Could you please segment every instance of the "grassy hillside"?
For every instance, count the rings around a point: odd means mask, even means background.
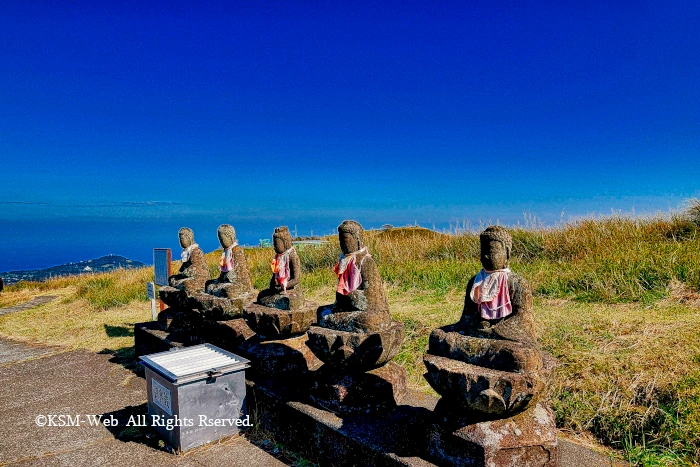
[[[599,442],[621,451],[638,465],[691,465],[700,460],[700,206],[692,201],[683,213],[640,218],[620,216],[583,219],[552,228],[512,229],[515,255],[510,267],[528,279],[535,293],[535,313],[541,345],[561,361],[551,391],[559,427],[568,435]],[[467,280],[479,270],[478,233],[447,235],[423,229],[405,228],[367,234],[367,242],[386,282],[393,316],[407,324],[408,337],[397,360],[407,368],[412,387],[430,391],[423,377],[422,358],[431,329],[459,319]],[[59,293],[62,299],[35,309],[0,317],[0,331],[2,335],[77,348],[125,353],[133,343],[131,325],[151,318],[145,295],[145,282],[153,278],[150,268],[55,280],[40,284],[19,283],[0,295],[0,307],[8,306],[41,293]],[[309,298],[323,304],[333,300],[335,278],[331,270],[339,252],[336,238],[328,245],[304,248],[299,252],[305,271],[303,282]],[[262,288],[268,283],[271,248],[246,250],[256,288]],[[216,274],[220,252],[207,254],[212,270]]]

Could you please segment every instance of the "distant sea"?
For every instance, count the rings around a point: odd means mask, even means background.
[[[153,248],[171,248],[175,259],[179,259],[181,251],[178,239],[178,230],[184,226],[192,228],[195,233],[195,241],[207,252],[220,248],[216,231],[221,222],[215,221],[183,221],[142,219],[116,220],[109,219],[53,220],[26,220],[0,221],[0,273],[8,271],[38,269],[96,258],[111,254],[118,255],[147,264],[153,264]],[[261,239],[271,239],[274,228],[281,225],[287,225],[294,236],[295,227],[299,236],[321,236],[337,233],[336,228],[343,219],[303,221],[296,222],[252,221],[231,222],[235,227],[239,244],[257,246]],[[439,224],[420,224],[425,227],[448,231],[456,226],[447,222]],[[362,222],[365,229],[380,228],[385,222]],[[410,224],[397,222],[392,224],[396,227]]]
[[[205,222],[168,221],[145,219],[116,221],[112,220],[93,219],[89,220],[60,220],[0,221],[0,272],[19,270],[39,269],[68,263],[97,258],[109,254],[119,255],[148,264],[153,264],[153,248],[172,248],[174,259],[179,259],[181,249],[177,236],[179,228],[186,226],[194,229],[196,242],[207,252],[219,248],[217,233],[219,222]],[[274,228],[280,223],[255,221],[251,222],[233,222],[240,244],[257,245],[261,239],[270,239]],[[306,222],[301,225],[297,224],[298,235],[307,236],[333,233],[339,222]],[[293,233],[295,225],[287,225]]]
[[[174,260],[179,258],[181,250],[178,241],[178,230],[184,226],[194,229],[196,242],[207,252],[220,248],[216,234],[218,226],[227,219],[218,216],[176,217],[165,219],[143,217],[139,218],[108,218],[98,217],[19,220],[2,219],[0,214],[0,273],[8,271],[38,269],[91,259],[111,254],[118,255],[147,264],[153,264],[153,248],[172,248]],[[485,208],[471,217],[471,221],[434,222],[427,216],[415,220],[411,212],[392,214],[368,211],[361,215],[347,213],[345,217],[323,214],[313,218],[292,218],[264,220],[253,218],[227,221],[235,227],[239,243],[243,245],[258,245],[261,239],[270,239],[274,228],[281,225],[286,225],[300,236],[324,235],[335,234],[338,224],[346,218],[354,218],[362,223],[366,229],[379,228],[386,223],[396,226],[413,225],[415,221],[421,226],[442,231],[452,231],[466,227],[475,231],[482,222],[510,225],[527,223],[522,210],[514,206],[508,209],[501,206],[494,211],[500,212],[501,218],[489,220],[485,213],[492,211]],[[630,202],[620,203],[629,206],[647,206],[646,212],[667,212],[671,208],[679,205],[681,200],[655,200],[641,199],[634,203]],[[575,208],[569,213],[578,211],[579,215],[595,211],[609,214],[611,210],[585,202],[578,206],[573,203],[564,202]],[[561,212],[552,206],[547,209],[538,209],[534,212],[546,212],[547,216],[537,218],[550,226],[561,220]]]

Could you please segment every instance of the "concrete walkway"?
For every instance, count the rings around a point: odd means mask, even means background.
[[[11,341],[0,338],[0,365],[11,363],[16,363],[35,358],[59,352],[58,350],[50,347],[36,346],[30,346],[26,344]]]
[[[157,438],[147,431],[134,433],[125,427],[129,414],[146,414],[146,389],[144,379],[114,361],[113,355],[76,351],[65,352],[58,349],[30,346],[0,339],[0,465],[44,466],[48,465],[85,466],[97,465],[130,466],[134,465],[177,466],[225,465],[246,467],[286,465],[243,437],[237,436],[219,443],[194,449],[180,456],[166,452],[159,446]],[[80,415],[83,421],[88,414],[112,416],[120,420],[120,427],[91,426],[83,422],[78,426],[36,426],[37,415]]]
[[[58,298],[58,296],[49,295],[45,296],[39,296],[32,299],[26,302],[16,305],[9,307],[4,308],[0,308],[0,316],[6,314],[14,312],[21,311],[33,308],[50,302]]]
[[[101,465],[130,466],[134,465],[181,466],[224,465],[236,467],[281,466],[288,465],[252,443],[245,437],[238,436],[177,455],[166,452],[151,430],[140,431],[127,428],[126,423],[130,415],[146,414],[146,388],[144,379],[120,364],[118,358],[110,354],[97,354],[86,351],[66,351],[60,348],[32,346],[0,338],[0,466],[84,466]],[[589,449],[560,438],[560,467],[591,467],[620,465]],[[39,415],[80,415],[83,421],[87,415],[101,415],[119,420],[119,427],[93,426],[82,421],[80,426],[38,426],[35,421]],[[285,461],[292,462],[288,457],[282,457]]]

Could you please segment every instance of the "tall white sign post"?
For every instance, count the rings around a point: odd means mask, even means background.
[[[152,319],[154,322],[157,318],[156,303],[156,288],[154,282],[147,282],[147,295],[151,302]]]

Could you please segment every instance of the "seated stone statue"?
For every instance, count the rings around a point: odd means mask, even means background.
[[[363,230],[359,223],[345,220],[338,228],[340,245],[342,252],[334,270],[338,278],[335,303],[318,308],[319,325],[309,327],[307,345],[324,364],[317,372],[309,391],[311,401],[322,408],[342,413],[366,413],[372,411],[391,409],[401,402],[407,391],[405,369],[390,360],[399,352],[405,336],[404,323],[392,320],[382,281],[377,265],[365,246],[362,238]]]
[[[268,289],[263,290],[258,294],[257,301],[245,307],[243,315],[250,327],[258,333],[261,338],[270,339],[276,339],[285,338],[303,333],[316,321],[316,312],[318,305],[312,302],[305,302],[304,296],[300,282],[301,276],[301,264],[298,254],[293,247],[291,235],[287,227],[277,227],[273,234],[273,244],[276,253],[271,262],[272,275]]]
[[[496,416],[504,416],[522,411],[543,388],[543,382],[548,371],[543,368],[543,357],[537,347],[533,321],[531,289],[525,280],[507,268],[512,249],[512,237],[503,227],[493,225],[480,234],[482,270],[469,280],[462,317],[458,323],[434,330],[430,336],[428,353],[424,359],[428,372],[426,377],[433,388],[446,399],[469,411]]]
[[[392,320],[382,280],[376,263],[364,245],[362,237],[363,230],[360,224],[354,221],[344,221],[338,228],[340,245],[342,252],[334,270],[339,279],[336,288],[336,302],[318,308],[318,326],[313,326],[309,331],[309,346],[321,360],[332,365],[364,371],[384,365],[393,358],[400,349],[405,333],[403,323]]]
[[[180,244],[183,249],[181,257],[182,264],[177,274],[173,275],[168,278],[169,286],[185,292],[189,295],[193,295],[204,291],[206,282],[211,278],[209,268],[202,250],[194,241],[194,235],[192,230],[186,227],[180,229],[178,233]]]
[[[200,312],[205,318],[215,320],[225,320],[239,317],[244,307],[254,299],[255,293],[252,285],[250,273],[244,251],[237,243],[234,229],[231,225],[225,224],[219,227],[218,232],[219,241],[224,250],[220,260],[220,274],[217,279],[207,281],[205,285],[205,292],[189,298],[188,305],[190,309]]]
[[[223,298],[236,298],[253,293],[253,288],[250,273],[244,251],[238,244],[233,226],[228,224],[224,224],[219,227],[217,232],[220,243],[224,250],[220,260],[220,276],[214,280],[207,281],[206,286],[206,293]]]
[[[381,330],[391,326],[391,317],[386,296],[377,265],[364,244],[362,238],[363,228],[358,222],[348,220],[343,222],[338,228],[340,245],[342,252],[334,270],[338,278],[335,303],[329,306],[323,307],[319,310],[319,325],[326,328],[351,332],[364,332]]]
[[[271,264],[272,274],[268,288],[259,293],[257,302],[264,306],[286,310],[299,308],[304,305],[304,297],[302,288],[299,283],[301,276],[301,263],[298,255],[292,244],[292,238],[288,228],[284,226],[275,228],[273,235],[273,243],[275,254]]]
[[[463,313],[459,325],[464,332],[476,336],[520,342],[534,346],[536,341],[532,308],[532,294],[529,284],[520,276],[508,268],[512,247],[512,239],[507,230],[500,226],[493,226],[486,229],[480,236],[482,270],[468,282]]]

